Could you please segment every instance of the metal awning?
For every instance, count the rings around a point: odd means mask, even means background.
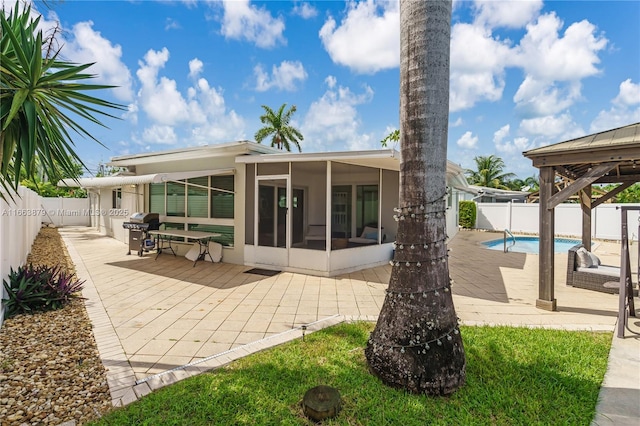
[[[64,187],[99,188],[120,187],[128,185],[135,185],[170,182],[206,176],[225,175],[230,175],[235,172],[235,168],[226,168],[224,169],[198,171],[192,171],[138,175],[118,175],[102,177],[86,178],[79,178],[77,181],[73,179],[66,179],[59,181],[57,186]]]

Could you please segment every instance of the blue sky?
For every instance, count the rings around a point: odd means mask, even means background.
[[[74,138],[77,150],[92,172],[113,156],[253,139],[265,104],[275,109],[284,103],[298,106],[293,123],[306,137],[301,144],[303,152],[378,149],[382,138],[399,125],[399,18],[397,1],[168,1],[63,1],[46,7],[38,1],[35,7],[43,16],[45,29],[59,22],[63,30],[62,55],[78,63],[97,62],[92,69],[101,82],[119,86],[100,95],[128,106],[120,120],[105,119],[108,129],[89,127],[106,148],[79,137]],[[452,25],[450,112],[448,159],[466,168],[473,168],[474,156],[496,154],[504,159],[508,170],[523,178],[538,173],[521,154],[525,150],[640,121],[640,1],[482,1],[454,1]],[[14,1],[4,0],[5,7]]]

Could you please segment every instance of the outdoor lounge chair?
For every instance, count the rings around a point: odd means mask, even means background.
[[[594,255],[586,250],[582,244],[578,244],[569,249],[568,254],[567,277],[566,284],[570,286],[603,292],[613,294],[619,293],[619,287],[612,284],[620,281],[620,268],[615,266],[601,265],[598,258]],[[606,286],[605,287],[605,283],[610,283]]]

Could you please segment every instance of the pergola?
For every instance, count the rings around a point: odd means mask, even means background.
[[[536,302],[536,307],[552,311],[557,309],[554,291],[554,208],[577,193],[582,209],[582,242],[585,247],[591,247],[591,213],[593,209],[635,183],[640,181],[640,122],[630,125],[527,151],[522,154],[533,161],[533,166],[540,170],[539,221],[540,246],[539,259],[539,296]],[[592,189],[593,184],[620,184],[602,196],[594,197]],[[558,191],[555,183],[557,177],[567,179],[572,183]]]

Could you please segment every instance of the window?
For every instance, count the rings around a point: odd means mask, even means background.
[[[187,202],[187,216],[192,217],[208,217],[208,177],[201,177],[199,178],[189,179]]]
[[[121,209],[122,207],[122,190],[121,188],[117,188],[112,191],[112,208],[115,209]]]
[[[351,236],[351,198],[352,190],[351,186],[346,186],[334,186],[332,189],[332,229],[333,237],[342,238],[347,238]]]
[[[377,226],[378,222],[378,185],[357,185],[356,190],[357,195],[356,202],[356,221],[357,235],[359,236],[362,232],[365,226],[369,226],[373,225]]]
[[[212,241],[218,242],[224,246],[234,246],[234,226],[214,225],[188,224],[188,230],[216,233],[221,234],[221,236],[212,238]]]
[[[166,185],[166,216],[185,216],[185,187],[184,183],[168,182]]]
[[[359,237],[365,226],[372,226],[377,227],[378,223],[379,192],[378,185],[357,185],[355,186],[343,185],[332,187],[332,229],[333,237],[352,237],[352,225],[355,221],[355,235]],[[355,188],[355,200],[352,200],[352,195]]]
[[[161,183],[157,184],[149,184],[149,208],[150,212],[157,213],[161,215],[165,215],[165,183]]]
[[[234,218],[234,176],[212,176],[211,179],[211,191],[211,218]]]
[[[223,234],[214,240],[226,246],[232,246],[234,242],[234,228],[231,224],[234,217],[234,176],[230,175],[223,176],[208,176],[189,179],[185,181],[171,182],[149,185],[149,194],[148,205],[150,211],[170,218],[171,222],[164,222],[165,229],[181,229],[198,230]]]

